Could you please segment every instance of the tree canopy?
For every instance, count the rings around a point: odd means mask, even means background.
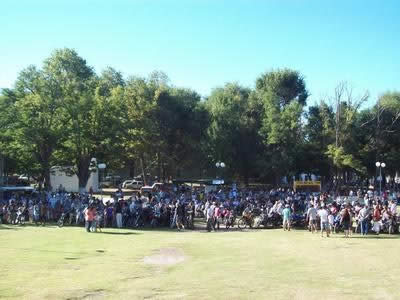
[[[175,177],[213,177],[216,173],[215,162],[225,162],[224,177],[249,183],[250,179],[279,184],[283,176],[290,178],[301,173],[317,174],[326,182],[353,179],[362,180],[376,175],[375,161],[387,162],[386,174],[395,178],[400,167],[400,156],[397,151],[400,145],[400,92],[388,92],[381,95],[373,106],[362,108],[369,93],[357,98],[353,96],[352,90],[347,83],[339,83],[332,95],[315,104],[307,106],[309,95],[305,78],[299,71],[290,69],[273,69],[256,77],[254,89],[235,83],[228,83],[221,87],[216,87],[206,99],[193,90],[174,86],[164,72],[156,71],[145,77],[125,77],[117,70],[109,66],[98,74],[74,49],[56,49],[43,63],[42,67],[28,66],[22,70],[11,89],[3,89],[0,98],[0,154],[6,158],[9,172],[23,173],[35,178],[49,188],[50,167],[54,165],[70,166],[78,176],[80,189],[85,187],[90,174],[90,164],[93,157],[107,162],[111,169],[130,168],[131,176],[141,174],[146,178],[148,172],[159,178]]]

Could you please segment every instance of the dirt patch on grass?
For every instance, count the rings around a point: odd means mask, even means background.
[[[181,249],[173,248],[163,248],[159,250],[158,249],[158,253],[150,256],[146,256],[143,260],[143,262],[147,264],[160,265],[172,265],[180,263],[184,261],[185,260],[185,256],[182,250]]]

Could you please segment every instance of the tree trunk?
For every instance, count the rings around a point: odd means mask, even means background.
[[[86,192],[86,187],[88,180],[90,176],[90,172],[89,168],[90,164],[90,157],[82,157],[78,162],[78,172],[77,172],[79,183],[79,192],[82,193]]]
[[[47,191],[51,191],[52,189],[50,178],[50,170],[48,166],[46,167],[48,168],[45,168],[43,176],[44,178],[44,189]]]
[[[144,185],[147,185],[146,174],[145,175],[144,160],[144,156],[142,153],[140,158],[142,173],[143,181]]]

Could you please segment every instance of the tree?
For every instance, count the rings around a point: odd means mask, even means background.
[[[101,153],[104,157],[112,151],[112,145],[118,142],[122,128],[121,123],[122,93],[117,87],[113,89],[111,85],[104,84],[105,78],[97,78],[92,68],[72,49],[61,49],[55,51],[44,63],[45,77],[58,88],[58,95],[62,102],[62,112],[59,116],[64,125],[66,133],[63,140],[62,146],[58,152],[58,159],[66,164],[72,165],[78,177],[80,191],[85,190],[90,173],[89,169],[92,158]]]
[[[269,165],[275,175],[275,181],[284,175],[297,174],[299,161],[302,159],[300,149],[302,149],[304,138],[302,130],[302,121],[301,119],[308,94],[303,77],[296,71],[286,69],[268,72],[263,74],[256,80],[256,97],[263,107],[262,126],[260,133],[268,150],[269,158]]]
[[[277,103],[281,108],[286,106],[291,102],[295,100],[301,105],[305,105],[309,94],[306,88],[305,82],[303,76],[302,77],[298,71],[287,69],[278,69],[263,74],[257,78],[256,83],[256,89],[265,93],[273,94]]]
[[[372,107],[362,111],[358,122],[359,134],[363,139],[364,148],[359,152],[362,157],[364,165],[367,166],[369,175],[374,176],[376,171],[375,164],[376,161],[385,161],[387,165],[386,171],[393,179],[400,168],[398,149],[400,145],[399,141],[400,135],[400,93],[396,92],[387,92],[378,98],[376,104]]]
[[[56,115],[60,114],[61,106],[60,99],[56,97],[56,90],[52,84],[47,79],[42,71],[33,66],[30,66],[21,72],[15,84],[15,90],[6,97],[4,115],[6,121],[5,134],[8,138],[8,155],[18,161],[20,170],[34,177],[45,184],[45,189],[50,189],[50,163],[52,162],[54,152],[58,145],[63,132],[63,127]]]
[[[250,176],[256,173],[256,167],[262,145],[261,141],[258,135],[259,123],[252,112],[249,100],[250,90],[233,83],[228,83],[224,87],[215,89],[207,100],[206,105],[210,114],[211,122],[208,131],[208,136],[211,155],[212,155],[210,163],[215,163],[219,161],[225,162],[228,169],[237,177],[242,177],[247,184]]]
[[[302,169],[307,172],[320,175],[324,177],[325,181],[328,181],[331,174],[331,166],[325,153],[329,145],[333,143],[335,139],[335,116],[332,107],[323,101],[318,104],[310,107],[307,114],[307,122],[304,127],[305,141],[304,158],[302,166]]]
[[[335,121],[335,142],[329,145],[326,152],[332,164],[336,169],[336,188],[340,189],[341,183],[351,177],[352,173],[355,173],[361,176],[365,176],[367,172],[365,167],[361,161],[360,152],[361,146],[357,137],[357,122],[359,115],[361,105],[370,97],[367,91],[361,97],[355,97],[353,94],[353,89],[345,82],[341,82],[335,89],[334,103],[336,104]]]
[[[200,96],[195,92],[188,89],[177,88],[169,86],[167,76],[163,73],[155,72],[147,79],[134,77],[128,80],[125,93],[128,117],[130,124],[125,141],[126,148],[133,161],[137,160],[141,161],[142,173],[151,168],[156,169],[158,177],[165,177],[166,171],[179,175],[180,169],[189,167],[201,153],[199,145],[204,136],[208,118],[205,110],[202,106]]]

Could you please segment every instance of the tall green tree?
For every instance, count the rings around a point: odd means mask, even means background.
[[[168,85],[168,79],[164,73],[154,72],[147,78],[132,78],[127,82],[125,94],[128,116],[130,123],[125,142],[127,151],[133,160],[140,161],[140,168],[144,174],[151,169],[155,170],[158,177],[165,177],[166,173],[180,176],[180,170],[192,166],[192,162],[197,162],[195,158],[200,156],[201,151],[200,143],[203,139],[207,125],[207,112],[201,104],[200,96],[196,92],[186,89],[172,87]]]
[[[301,168],[308,173],[317,174],[323,177],[323,181],[326,182],[330,180],[331,172],[331,166],[325,153],[329,144],[333,143],[335,138],[335,116],[332,107],[323,101],[322,100],[319,104],[309,107],[306,117],[306,123],[304,127],[305,142],[303,155],[305,159],[301,160]]]
[[[303,111],[308,95],[304,79],[299,72],[288,69],[280,69],[262,74],[256,81],[256,97],[263,107],[262,126],[260,133],[268,150],[270,169],[275,176],[276,182],[281,177],[285,175],[293,175],[299,171],[299,163],[302,158],[300,149],[302,149],[304,140],[304,135],[302,129],[302,119]]]
[[[251,91],[235,83],[228,83],[224,87],[215,89],[207,100],[206,105],[209,111],[211,120],[210,126],[208,130],[208,136],[212,161],[211,159],[210,163],[215,163],[219,161],[225,162],[227,168],[236,178],[241,178],[247,183],[251,175],[257,174],[257,164],[262,147],[262,144],[258,134],[259,124],[253,113],[249,98]]]
[[[57,96],[57,90],[53,84],[48,81],[43,71],[33,66],[30,66],[21,72],[15,84],[15,89],[4,104],[9,106],[3,110],[5,119],[7,120],[4,133],[8,138],[8,156],[14,158],[18,163],[20,170],[44,183],[46,189],[50,189],[50,170],[51,164],[54,158],[53,155],[60,142],[60,138],[63,134],[63,127],[57,115],[61,113],[61,104],[60,100]]]
[[[353,89],[345,82],[343,82],[338,84],[335,90],[334,103],[336,104],[335,119],[335,142],[331,143],[325,153],[329,158],[335,170],[337,189],[339,189],[342,183],[350,179],[354,173],[361,177],[366,175],[367,171],[361,160],[360,154],[360,150],[362,146],[359,142],[360,141],[357,137],[357,121],[359,116],[361,105],[368,99],[369,95],[367,92],[360,97],[353,96]]]
[[[108,86],[104,87],[104,81],[98,79],[94,72],[93,68],[87,65],[86,61],[82,58],[73,49],[58,49],[45,61],[43,70],[48,80],[58,87],[58,95],[62,102],[62,112],[60,116],[66,133],[63,140],[62,146],[57,153],[59,160],[72,166],[79,179],[79,188],[82,192],[86,187],[91,171],[89,170],[91,159],[101,153],[105,156],[112,151],[112,144],[117,142],[121,135],[120,131],[122,130],[120,112],[123,107],[123,95],[117,86],[116,91]]]

